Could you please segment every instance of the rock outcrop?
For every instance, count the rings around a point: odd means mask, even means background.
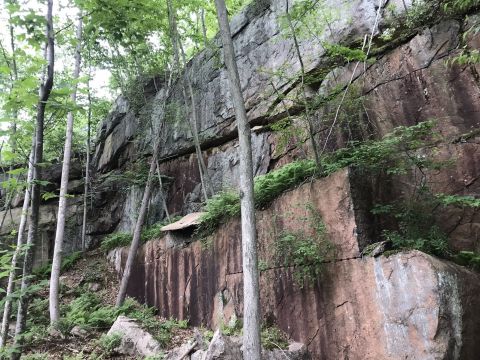
[[[304,185],[283,195],[272,203],[269,208],[257,213],[257,228],[261,261],[264,265],[261,274],[262,320],[275,323],[291,337],[308,345],[308,349],[316,359],[335,359],[339,358],[360,359],[474,359],[479,345],[474,339],[480,330],[479,300],[475,295],[480,289],[480,274],[416,251],[398,253],[390,256],[362,257],[360,253],[361,236],[357,233],[356,208],[347,171],[341,171],[328,178]],[[167,317],[188,318],[193,325],[205,324],[213,327],[228,323],[233,315],[241,317],[243,305],[240,220],[232,220],[216,231],[208,246],[197,241],[184,248],[167,248],[165,239],[151,241],[142,248],[137,258],[128,293],[141,301],[158,308],[161,315]],[[336,245],[336,255],[326,263],[323,273],[312,283],[302,288],[296,281],[296,269],[282,266],[275,262],[275,242],[280,234],[299,228],[308,233],[308,215],[313,207],[324,220],[330,240]],[[127,255],[126,249],[120,249],[109,254],[120,272]]]
[[[480,49],[480,33],[470,30],[480,26],[480,15],[472,13],[434,19],[420,26],[408,27],[401,16],[413,14],[416,2],[408,0],[373,0],[338,1],[328,0],[320,3],[338,10],[320,32],[300,39],[300,49],[310,81],[307,95],[317,100],[312,119],[315,138],[324,153],[335,151],[354,141],[381,138],[399,126],[409,126],[434,118],[442,138],[434,148],[416,152],[410,156],[430,156],[449,165],[430,171],[422,169],[386,179],[346,168],[327,178],[304,184],[288,192],[257,213],[261,276],[262,319],[276,324],[293,339],[305,343],[314,359],[476,359],[480,349],[477,339],[480,332],[480,274],[414,250],[384,255],[388,247],[375,246],[374,257],[361,255],[369,244],[381,242],[381,232],[388,227],[371,213],[372,206],[408,197],[420,185],[428,184],[434,193],[480,196],[480,88],[479,63],[460,64],[454,60],[465,48]],[[95,152],[93,193],[87,231],[93,245],[113,231],[131,231],[142,192],[142,180],[155,140],[162,140],[160,167],[164,188],[154,188],[147,221],[148,225],[166,217],[161,203],[165,198],[170,213],[183,215],[198,211],[204,202],[192,136],[187,125],[180,83],[175,82],[169,92],[161,75],[145,85],[142,104],[120,97],[108,117],[99,126]],[[295,76],[300,68],[293,40],[280,25],[285,14],[285,1],[258,0],[232,21],[236,54],[252,134],[254,173],[259,176],[292,161],[312,157],[306,134],[298,133],[286,140],[270,126],[288,118],[298,129],[304,128],[303,110],[294,97],[300,91]],[[157,307],[162,316],[189,319],[193,325],[207,325],[215,328],[243,315],[240,222],[236,218],[221,226],[204,244],[197,240],[183,247],[169,247],[163,238],[144,244],[138,255],[128,293],[142,302]],[[237,187],[239,178],[236,125],[218,40],[214,45],[195,56],[187,66],[194,88],[202,151],[215,192]],[[296,268],[279,264],[275,258],[275,242],[281,235],[302,232],[303,237],[315,236],[312,227],[306,225],[313,212],[321,217],[336,254],[323,259],[323,272],[303,288],[298,282]],[[480,252],[480,210],[453,206],[435,209],[438,226],[448,235],[452,249]],[[358,63],[332,57],[325,45],[336,44],[359,48],[372,30],[374,36],[370,50],[376,61]],[[56,209],[52,202],[42,205],[42,243],[52,243]],[[118,248],[109,255],[121,274],[127,250]],[[8,234],[19,214],[18,207],[12,210],[13,221],[7,215],[1,235]],[[74,220],[79,215],[79,204],[73,198],[69,212]],[[161,139],[153,139],[152,129],[157,129],[163,120],[165,124]],[[67,250],[75,248],[77,224],[67,242]],[[338,107],[347,86],[346,100]],[[196,351],[197,358],[206,354]]]
[[[209,344],[207,350],[195,349],[196,342],[188,342],[177,348],[172,350],[166,355],[165,360],[182,360],[186,359],[195,360],[243,360],[242,336],[227,336],[222,334],[218,329],[214,334],[212,339]],[[307,351],[305,345],[300,343],[292,343],[285,349],[282,348],[271,350],[262,349],[262,360],[282,360],[286,359],[293,360],[309,360],[310,356]]]
[[[341,19],[333,19],[328,31],[323,31],[320,37],[301,39],[301,50],[308,73],[319,78],[311,86],[311,93],[322,105],[317,109],[313,118],[317,141],[327,152],[343,147],[348,141],[382,137],[398,126],[410,126],[429,119],[436,119],[439,131],[445,139],[434,156],[441,160],[455,159],[455,165],[425,175],[434,192],[477,196],[480,192],[477,180],[480,176],[478,143],[479,133],[474,131],[480,126],[477,73],[478,65],[461,66],[452,61],[462,50],[464,39],[463,33],[479,22],[478,16],[441,19],[422,28],[410,29],[400,23],[403,12],[413,4],[409,1],[391,1],[379,11],[377,1],[334,2],[342,15]],[[305,138],[293,138],[284,146],[284,139],[268,126],[288,117],[302,127],[302,110],[295,106],[294,95],[298,90],[292,77],[278,73],[295,74],[299,68],[292,40],[279,25],[286,8],[284,2],[258,1],[233,20],[234,38],[244,94],[251,126],[255,174],[260,175],[312,152]],[[178,115],[181,97],[180,84],[174,83],[171,96],[167,100],[162,78],[157,78],[145,87],[147,103],[139,108],[120,97],[111,115],[100,125],[95,158],[96,169],[106,182],[151,154],[151,122],[156,129],[167,111],[167,121],[162,136],[161,173],[169,179],[162,194],[158,188],[152,203],[149,223],[165,217],[159,202],[165,195],[170,212],[184,215],[199,210],[203,200],[192,138],[183,115]],[[188,64],[196,94],[198,120],[203,153],[215,190],[236,188],[238,180],[238,164],[236,130],[225,70],[221,66],[221,52],[214,47],[201,52]],[[128,231],[133,227],[130,217],[142,196],[140,190],[124,190],[104,199],[98,204],[99,212],[113,214],[100,226],[93,225],[92,233],[100,236],[113,230]],[[333,62],[321,44],[338,43],[355,47],[372,28],[378,14],[379,24],[372,50],[378,59],[375,63],[358,66],[354,63]],[[443,217],[449,221],[440,221],[458,249],[478,250],[477,236],[469,237],[470,232],[478,228],[478,215],[452,210]],[[412,191],[419,174],[409,174],[384,188],[378,183],[363,193],[371,193],[379,202],[399,198]],[[347,100],[336,118],[338,100],[329,100],[335,92],[347,85],[353,79]],[[400,32],[399,37],[383,48],[382,36],[392,31]],[[473,49],[478,47],[480,35],[472,31],[465,41]]]
[[[140,356],[143,357],[158,355],[162,353],[160,344],[153,338],[153,336],[144,330],[133,320],[124,316],[119,316],[114,323],[108,332],[107,335],[111,336],[116,335],[120,336],[121,342],[118,348],[116,349],[119,353],[136,357]]]

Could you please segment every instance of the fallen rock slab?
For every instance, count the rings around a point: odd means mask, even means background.
[[[141,328],[139,324],[134,321],[134,320],[124,316],[119,316],[112,326],[107,335],[120,334],[122,337],[120,346],[115,350],[122,354],[136,356],[144,356],[142,357],[157,355],[162,353],[160,344],[154,339],[152,335]]]

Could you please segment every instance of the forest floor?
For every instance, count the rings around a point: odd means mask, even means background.
[[[116,317],[101,321],[101,326],[80,326],[82,335],[72,333],[72,329],[77,321],[81,324],[90,314],[79,315],[78,305],[80,297],[96,299],[95,305],[90,311],[105,309],[111,313],[114,308],[119,282],[119,277],[111,264],[107,261],[104,253],[97,250],[93,250],[78,260],[69,270],[62,274],[60,279],[61,287],[61,308],[66,319],[66,325],[58,327],[60,331],[52,330],[48,327],[48,286],[45,286],[38,291],[33,298],[29,313],[29,325],[23,359],[27,360],[52,359],[72,360],[87,359],[132,359],[117,353],[108,342],[106,334]],[[167,342],[162,342],[166,351],[181,345],[193,336],[193,330],[185,326],[173,326],[168,328]],[[152,310],[136,304],[137,313],[141,313],[143,317],[147,317],[150,325],[156,321],[160,324],[173,321],[157,317]],[[146,315],[142,313],[146,310]],[[90,322],[95,324],[95,320]]]

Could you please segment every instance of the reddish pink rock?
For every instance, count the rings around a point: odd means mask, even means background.
[[[275,200],[268,209],[258,212],[258,232],[260,255],[271,267],[261,275],[261,301],[263,318],[274,322],[295,340],[307,344],[315,359],[474,359],[480,348],[480,342],[474,340],[480,332],[480,275],[416,251],[378,258],[360,258],[353,202],[351,198],[347,171],[341,171],[328,178],[305,184]],[[241,241],[239,220],[234,219],[221,227],[211,238],[208,247],[197,241],[184,248],[167,248],[163,239],[149,242],[140,250],[128,293],[140,300],[158,308],[161,316],[189,319],[191,324],[212,326],[228,322],[233,314],[241,317],[243,308]],[[307,203],[314,207],[324,219],[330,239],[337,247],[337,258],[325,266],[324,272],[311,287],[300,288],[295,283],[291,268],[271,266],[275,238],[283,231],[304,229],[310,231],[304,219],[308,214]],[[125,249],[110,254],[118,267],[125,261],[126,253]]]

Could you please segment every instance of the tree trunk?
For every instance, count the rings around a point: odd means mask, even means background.
[[[67,115],[67,120],[66,137],[64,149],[64,154],[61,179],[56,231],[51,273],[49,298],[50,318],[51,325],[55,325],[58,321],[60,317],[59,304],[59,282],[63,253],[63,249],[67,204],[69,175],[73,132],[74,116],[71,110]],[[74,82],[78,79],[80,74],[81,60],[82,24],[82,15],[80,12],[77,29],[77,43],[75,57],[75,64],[73,76]],[[76,82],[71,96],[72,103],[76,105],[77,89]]]
[[[116,302],[116,306],[118,307],[122,306],[125,300],[127,289],[132,267],[140,244],[142,227],[146,216],[150,197],[153,177],[154,178],[157,165],[157,156],[159,148],[159,145],[157,145],[152,158],[148,176],[142,200],[139,213],[134,230],[132,242],[129,251],[127,260],[123,274]]]
[[[21,287],[21,296],[18,302],[18,309],[15,333],[14,349],[16,350],[11,356],[11,360],[18,360],[21,355],[22,340],[21,335],[25,329],[28,303],[28,298],[26,291],[30,284],[30,276],[33,264],[33,247],[37,240],[38,234],[39,211],[41,198],[40,194],[41,166],[43,159],[43,138],[45,114],[46,105],[50,95],[53,86],[54,72],[54,42],[53,19],[52,13],[53,5],[53,0],[47,0],[46,33],[47,44],[46,49],[47,73],[44,82],[40,85],[39,96],[39,100],[37,107],[35,137],[34,165],[32,185],[30,220],[27,239],[27,246],[23,266],[23,273]]]
[[[161,144],[161,134],[164,122],[161,122],[159,126],[156,138],[157,142],[154,146],[150,167],[139,213],[135,226],[133,237],[121,282],[119,292],[117,296],[116,305],[118,307],[122,306],[125,300],[132,267],[140,244],[142,227],[146,216],[150,197],[153,179],[154,178],[158,163],[158,156]],[[165,99],[164,107],[169,97],[171,85],[170,77],[167,88],[167,93]],[[157,173],[160,179],[161,177],[159,170]],[[152,125],[152,134],[154,133]]]
[[[299,60],[301,73],[301,87],[303,94],[303,99],[305,110],[305,115],[307,122],[311,144],[318,171],[321,172],[322,168],[319,150],[315,138],[313,122],[311,118],[311,113],[310,108],[308,103],[308,99],[306,91],[305,76],[305,68],[298,41],[289,11],[289,0],[285,0],[286,4],[286,16],[289,27],[291,31],[298,60]]]
[[[2,322],[0,330],[0,349],[5,347],[8,336],[9,324],[11,316],[12,303],[12,299],[10,298],[15,290],[15,283],[19,258],[21,256],[23,248],[25,231],[27,222],[28,211],[30,203],[31,185],[33,174],[33,153],[35,146],[34,138],[32,144],[32,148],[29,159],[27,178],[27,183],[25,191],[24,198],[18,232],[16,248],[12,258],[10,274],[9,275],[5,299]]]
[[[157,158],[156,162],[158,181],[159,179],[159,187],[162,197],[162,203],[168,222],[171,222],[171,220],[168,208],[166,202],[166,194],[163,190],[163,183],[160,171],[160,165]]]
[[[182,83],[182,92],[186,109],[191,108],[191,118],[189,121],[189,126],[192,133],[197,159],[202,187],[204,193],[205,201],[209,199],[209,193],[212,197],[214,195],[213,186],[209,176],[208,172],[202,153],[198,133],[198,125],[196,107],[192,85],[186,70],[186,59],[182,44],[178,33],[175,10],[171,0],[167,0],[168,16],[176,67],[179,75],[183,68],[184,71]],[[187,86],[189,91],[189,96],[187,96]],[[190,106],[188,103],[188,98],[190,98]]]
[[[82,233],[82,253],[85,254],[86,248],[86,233],[87,217],[88,209],[87,205],[88,199],[88,194],[90,178],[90,157],[91,127],[92,107],[92,103],[90,87],[91,67],[90,65],[89,74],[89,78],[87,86],[88,109],[87,122],[87,129],[86,152],[85,179],[83,201],[83,210]]]
[[[260,327],[259,275],[258,271],[257,244],[255,222],[252,154],[251,143],[251,133],[247,118],[234,51],[233,43],[228,18],[225,0],[215,0],[220,32],[223,45],[224,57],[228,74],[237,123],[240,149],[240,189],[242,236],[244,303],[244,325],[243,329],[244,341],[243,358],[250,360],[260,360],[261,356]]]
[[[203,7],[201,10],[201,17],[202,29],[204,45],[205,49],[207,48],[208,44],[207,31],[205,21],[205,10]]]

